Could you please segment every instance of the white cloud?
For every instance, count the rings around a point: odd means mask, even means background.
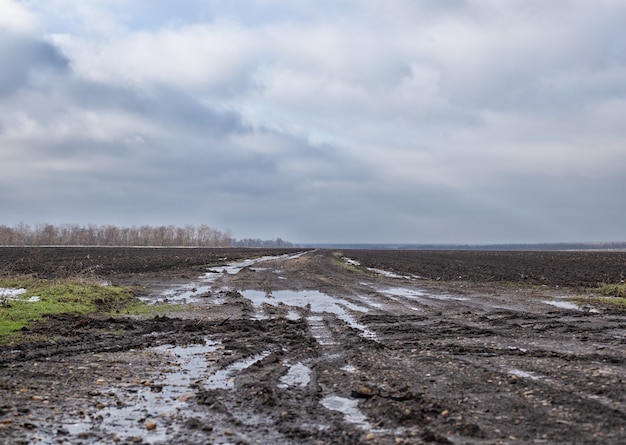
[[[0,11],[3,11],[0,15],[0,31],[7,30],[14,32],[33,32],[37,27],[37,19],[30,11],[19,3],[12,0],[0,0]]]
[[[7,33],[0,46],[0,63],[11,68],[0,73],[0,143],[11,148],[2,154],[2,171],[30,170],[28,159],[36,159],[38,178],[30,184],[50,199],[57,179],[64,194],[75,184],[72,196],[118,197],[123,210],[143,199],[146,218],[160,218],[159,205],[151,190],[171,205],[195,202],[180,213],[180,222],[196,222],[209,212],[227,228],[249,228],[251,236],[287,236],[268,232],[279,225],[304,240],[384,241],[390,232],[400,241],[458,241],[546,241],[558,236],[565,214],[569,221],[583,220],[567,236],[595,239],[620,235],[620,227],[588,224],[585,214],[606,212],[607,201],[596,199],[608,183],[621,190],[625,184],[619,169],[625,160],[623,117],[626,110],[626,36],[626,4],[616,1],[518,1],[512,2],[445,0],[288,2],[283,0],[184,2],[173,8],[169,2],[133,1],[30,0],[19,3],[0,0],[10,13],[0,18],[0,32]],[[86,216],[103,214],[92,207]]]

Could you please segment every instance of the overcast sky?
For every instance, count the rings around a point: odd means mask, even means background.
[[[282,238],[297,242],[495,243],[626,240],[626,3],[622,0],[125,0],[0,0],[0,224],[86,223],[126,225],[207,224],[221,230],[231,229],[236,237]]]

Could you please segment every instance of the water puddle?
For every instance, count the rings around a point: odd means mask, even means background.
[[[0,288],[0,298],[7,299],[11,298],[15,298],[20,295],[26,293],[26,289],[22,288]]]
[[[20,298],[20,296],[27,292],[27,290],[23,288],[0,288],[0,301],[16,301],[27,302],[32,303],[40,301],[40,296],[32,296],[27,299]]]
[[[170,345],[154,347],[152,350],[158,353],[164,353],[174,356],[178,361],[180,368],[178,371],[166,374],[163,381],[164,389],[176,396],[180,389],[186,387],[200,379],[207,369],[207,357],[221,347],[220,343],[210,340],[206,340],[204,344],[184,346],[170,346]]]
[[[144,297],[140,299],[147,303],[157,303],[161,302],[174,303],[185,303],[191,300],[197,300],[211,291],[216,281],[225,275],[235,275],[245,268],[256,271],[266,270],[268,268],[258,267],[252,268],[253,265],[267,261],[282,259],[290,260],[298,258],[307,252],[301,252],[299,253],[290,255],[266,256],[241,261],[211,268],[194,283],[185,284],[162,292],[157,296]]]
[[[193,299],[199,299],[201,295],[209,293],[212,288],[212,285],[202,285],[188,284],[172,289],[166,290],[159,295],[156,300],[152,297],[142,297],[143,302],[157,303],[161,302],[170,303],[177,303],[181,304]]]
[[[532,373],[517,369],[512,369],[509,373],[517,377],[524,378],[528,378],[534,380],[539,380],[544,378],[544,376],[538,375],[536,375]]]
[[[407,275],[402,275],[389,271],[381,269],[375,268],[369,268],[368,266],[367,270],[383,276],[388,278],[405,279],[423,279],[420,276],[411,274]],[[343,257],[342,259],[346,264],[357,267],[362,264],[358,261],[354,260],[347,257]]]
[[[355,366],[351,365],[346,365],[341,368],[341,370],[351,373],[352,373],[356,372],[357,368]]]
[[[204,387],[207,389],[233,389],[235,380],[234,375],[235,373],[240,372],[262,360],[271,354],[271,351],[264,351],[264,352],[246,359],[238,361],[221,370],[219,370],[210,376],[207,383]]]
[[[346,309],[358,312],[368,312],[369,308],[355,304],[351,302],[336,298],[315,290],[296,291],[286,290],[274,291],[270,293],[256,290],[246,290],[241,293],[244,297],[249,299],[258,307],[264,304],[276,306],[281,303],[288,306],[298,307],[309,310],[315,314],[328,313],[333,314],[353,328],[359,330],[362,336],[369,339],[376,339],[376,334],[363,325],[359,323],[348,313]]]
[[[367,420],[366,416],[358,409],[358,400],[355,400],[337,396],[329,396],[323,399],[319,402],[327,409],[341,412],[344,416],[346,422],[352,423],[364,429],[372,429],[372,425]]]
[[[297,386],[298,387],[306,387],[310,381],[311,369],[307,366],[299,362],[289,368],[288,373],[281,377],[280,381],[281,383],[277,386],[280,388],[285,388]]]
[[[129,384],[122,387],[108,387],[101,391],[108,396],[103,401],[114,395],[116,400],[108,406],[103,405],[95,415],[85,415],[77,417],[65,416],[63,427],[73,436],[92,433],[115,435],[120,441],[125,442],[140,436],[144,443],[151,444],[164,443],[172,437],[174,425],[180,424],[179,419],[185,416],[188,401],[195,397],[193,386],[204,381],[209,372],[208,365],[214,354],[223,347],[217,342],[208,340],[203,344],[182,347],[168,345],[151,348],[154,353],[174,359],[169,370],[155,377],[154,381],[146,385]],[[269,350],[255,356],[235,362],[226,368],[211,374],[204,387],[208,389],[232,389],[234,385],[234,375],[270,355]],[[301,363],[293,366],[285,377],[287,384],[301,384],[305,381],[306,369]],[[146,428],[151,422],[155,427]]]
[[[314,316],[313,315],[306,318],[307,322],[309,325],[310,331],[313,336],[319,344],[324,346],[328,346],[336,344],[330,331],[326,325],[322,316],[318,315]]]
[[[393,272],[375,268],[367,268],[367,270],[383,276],[388,278],[405,279],[414,279],[419,278],[419,277],[411,275],[400,275]]]
[[[299,313],[293,310],[289,310],[287,315],[286,318],[290,320],[295,321],[300,320],[300,318],[301,318]]]
[[[371,307],[377,309],[382,309],[386,307],[386,305],[382,303],[374,301],[372,299],[362,296],[361,295],[361,300],[366,304]]]
[[[110,406],[104,406],[97,412],[97,416],[87,416],[76,418],[66,418],[62,426],[73,436],[93,432],[109,434],[115,434],[122,442],[135,437],[141,437],[144,443],[152,444],[163,443],[172,434],[170,425],[166,426],[169,421],[184,413],[188,401],[195,396],[190,387],[207,373],[207,358],[222,346],[218,343],[207,339],[204,344],[191,345],[183,347],[167,345],[150,349],[158,355],[165,355],[176,360],[169,371],[159,375],[152,384],[139,387],[135,384],[118,387],[109,387],[102,391],[103,394],[114,395],[116,402]],[[146,428],[150,422],[156,426],[150,430]]]
[[[550,300],[543,300],[542,303],[546,304],[563,309],[569,310],[584,311],[592,313],[599,313],[600,311],[594,308],[584,307],[575,302],[570,301],[566,301],[572,297],[566,296],[557,296]]]
[[[442,294],[432,294],[421,290],[403,287],[390,287],[392,288],[387,288],[381,291],[382,293],[391,298],[396,297],[401,297],[427,304],[427,299],[461,301],[465,301],[469,298],[452,295]]]
[[[566,301],[554,300],[544,300],[543,303],[546,304],[554,306],[562,309],[573,310],[581,310],[581,308],[578,304]]]
[[[361,265],[361,263],[355,260],[351,259],[347,257],[343,257],[342,260],[347,264],[357,267]]]
[[[401,287],[394,287],[388,288],[383,290],[382,293],[393,296],[398,296],[407,298],[412,299],[421,300],[420,296],[421,297],[425,297],[427,295],[426,292],[419,290]]]

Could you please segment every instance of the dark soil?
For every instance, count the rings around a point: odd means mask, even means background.
[[[595,287],[604,283],[618,283],[626,278],[626,252],[568,251],[437,251],[347,250],[344,254],[370,267],[388,270],[401,274],[412,274],[433,280],[456,281],[460,280],[478,283],[503,282],[539,285],[577,287],[582,288]]]
[[[1,249],[0,268],[6,274],[26,273],[44,277],[87,276],[112,282],[140,284],[141,297],[158,300],[164,288],[186,284],[200,289],[181,311],[149,318],[103,315],[49,317],[32,325],[23,340],[0,346],[0,443],[31,443],[60,444],[111,443],[414,444],[509,444],[564,443],[589,444],[626,443],[626,314],[606,307],[556,306],[565,297],[585,297],[598,282],[619,282],[626,270],[626,253],[574,252],[513,252],[313,251],[297,257],[287,250],[74,248]],[[201,275],[244,257],[291,254],[244,267],[237,273],[214,274],[208,291]],[[408,278],[386,277],[370,268],[390,271]],[[361,263],[357,268],[345,262],[344,256]],[[330,299],[321,310],[316,298]],[[250,300],[268,294],[261,303]]]
[[[0,247],[0,274],[29,274],[43,278],[63,278],[80,276],[107,277],[117,279],[134,274],[156,274],[168,276],[195,274],[202,272],[207,265],[217,265],[261,255],[276,255],[299,251],[303,249],[264,249],[242,248],[166,248],[86,247]]]

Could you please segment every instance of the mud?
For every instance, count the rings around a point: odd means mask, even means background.
[[[55,316],[32,325],[26,340],[0,346],[0,443],[79,444],[113,443],[332,444],[447,444],[626,443],[626,314],[607,307],[590,308],[568,298],[587,295],[598,282],[617,282],[626,270],[626,255],[613,253],[325,251],[197,249],[49,249],[0,249],[0,271],[50,277],[76,275],[119,284],[133,284],[144,302],[166,301],[185,304],[185,311],[146,319],[123,316]],[[249,257],[265,258],[243,263]]]

